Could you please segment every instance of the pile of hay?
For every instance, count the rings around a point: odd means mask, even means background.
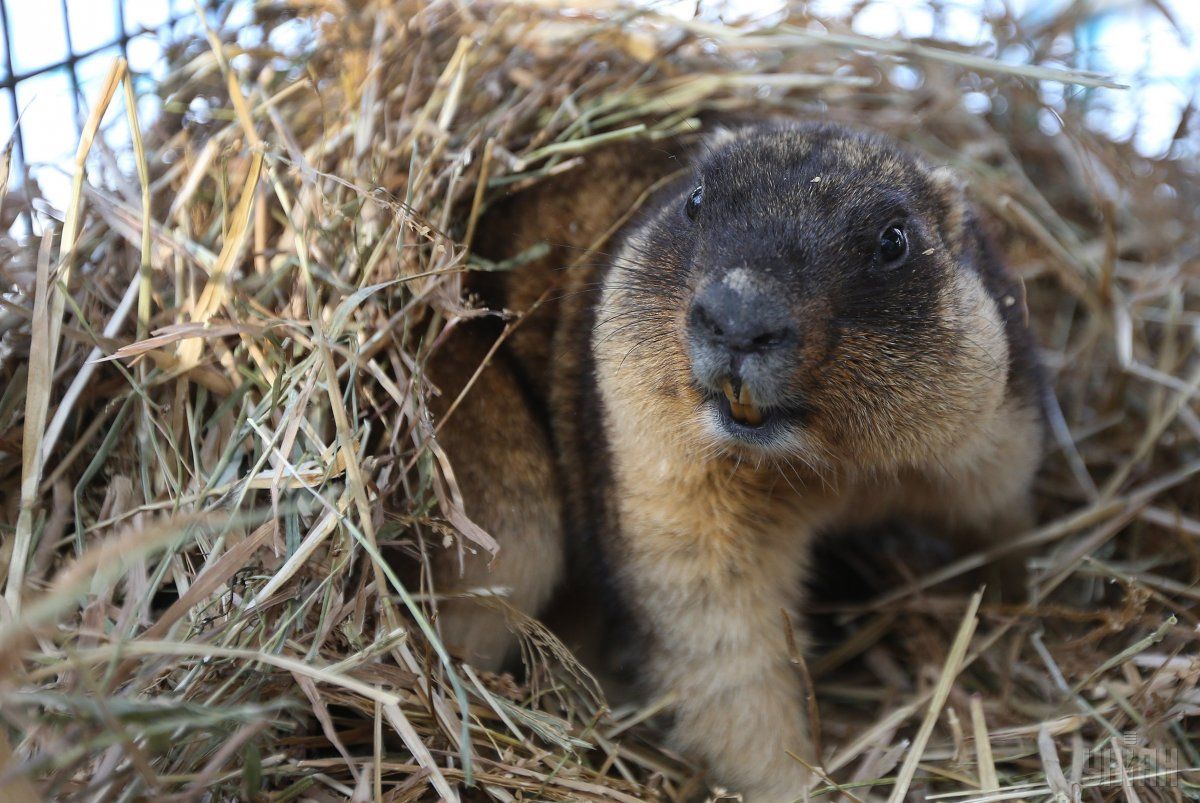
[[[609,711],[589,678],[535,622],[520,623],[528,677],[481,675],[446,654],[436,637],[428,588],[405,588],[378,551],[478,548],[433,435],[422,365],[448,324],[478,313],[460,294],[470,252],[477,216],[497,194],[576,167],[595,146],[620,138],[670,143],[710,110],[782,112],[866,124],[892,132],[963,172],[1021,276],[1061,409],[1039,491],[1041,528],[1005,548],[1034,546],[1030,605],[974,609],[955,580],[979,560],[906,579],[876,598],[824,612],[840,636],[811,659],[822,749],[818,798],[1070,799],[1195,797],[1200,755],[1196,600],[1200,599],[1200,199],[1195,162],[1146,158],[1085,124],[1101,77],[1067,70],[1074,59],[1069,15],[1026,29],[1009,17],[992,19],[996,44],[977,53],[949,43],[875,41],[852,34],[846,21],[811,19],[803,8],[762,25],[678,21],[600,0],[565,10],[505,2],[312,0],[260,5],[256,26],[183,44],[173,53],[163,118],[135,139],[132,156],[114,160],[92,134],[100,124],[142,126],[120,106],[127,91],[121,64],[93,104],[71,207],[39,242],[0,242],[0,581],[0,800],[335,799],[470,799],[643,800],[704,794],[697,770],[659,745],[655,708]],[[1196,151],[1184,119],[1174,153]],[[21,205],[14,195],[2,207],[6,225]]]

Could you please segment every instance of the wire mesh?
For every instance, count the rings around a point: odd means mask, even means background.
[[[52,124],[57,134],[77,139],[82,131],[85,109],[83,68],[95,57],[119,54],[129,60],[131,44],[148,34],[164,41],[181,21],[196,15],[196,5],[189,0],[163,0],[155,5],[144,0],[48,0],[33,11],[36,0],[0,0],[0,137],[7,137],[9,125],[12,131],[16,185],[26,185],[30,177],[31,155],[30,138],[43,136],[45,121],[32,129],[25,113],[29,105],[23,94],[30,96],[37,92],[23,92],[32,82],[65,73],[68,99],[54,110]],[[39,52],[63,55],[29,64],[16,57],[22,46],[28,52],[33,44]],[[163,14],[157,21],[147,25],[142,19],[150,8]],[[31,211],[26,208],[20,221],[27,232],[32,230]],[[131,71],[137,75],[144,64],[131,64]],[[202,2],[201,8],[211,8],[212,2]]]

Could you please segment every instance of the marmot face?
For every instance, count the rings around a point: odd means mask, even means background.
[[[619,373],[612,385],[644,396],[633,411],[701,451],[797,459],[812,467],[874,472],[912,465],[962,443],[981,416],[991,415],[1004,401],[1009,354],[999,309],[982,284],[965,230],[971,215],[958,187],[945,170],[934,170],[887,138],[831,126],[759,125],[713,138],[692,179],[674,186],[627,239],[606,281],[594,342],[599,370]]]

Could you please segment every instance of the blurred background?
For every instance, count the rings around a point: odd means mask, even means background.
[[[36,215],[19,217],[12,232],[18,235],[41,231],[40,215],[58,216],[69,195],[71,160],[86,113],[114,58],[123,54],[138,78],[140,120],[147,126],[162,109],[154,88],[165,76],[172,46],[203,36],[205,26],[237,33],[238,44],[253,49],[262,31],[246,24],[266,7],[277,13],[286,3],[245,0],[0,0],[0,143],[15,139],[13,189],[34,188]],[[1045,82],[1042,90],[1049,109],[1086,94],[1088,124],[1122,139],[1130,139],[1140,152],[1151,157],[1192,155],[1181,151],[1195,145],[1185,135],[1200,86],[1200,0],[951,0],[929,3],[924,0],[811,0],[806,8],[816,17],[846,19],[855,32],[870,36],[953,41],[985,55],[1018,62],[1029,61],[1030,51],[1010,44],[998,54],[991,19],[1006,16],[1019,20],[1029,31],[1073,5],[1076,29],[1063,33],[1069,66],[1111,73],[1130,90],[1084,89]],[[783,7],[777,0],[736,0],[721,2],[683,0],[649,4],[676,16],[749,17],[770,25]],[[129,137],[118,98],[104,131],[103,150],[119,168]],[[300,47],[311,33],[300,20],[273,30],[271,44],[277,48]],[[988,111],[988,97],[981,93],[964,97],[980,114]],[[1051,129],[1056,123],[1052,113],[1038,123]]]

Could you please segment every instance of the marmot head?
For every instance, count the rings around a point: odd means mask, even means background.
[[[970,212],[959,186],[947,170],[934,168],[884,136],[828,125],[764,124],[711,136],[692,176],[664,190],[642,221],[631,225],[606,280],[593,341],[601,385],[634,426],[659,427],[698,450],[798,459],[813,466],[887,471],[924,460],[960,443],[978,419],[993,412],[1003,400],[1009,359],[1003,319],[977,271],[976,237],[968,232]]]

